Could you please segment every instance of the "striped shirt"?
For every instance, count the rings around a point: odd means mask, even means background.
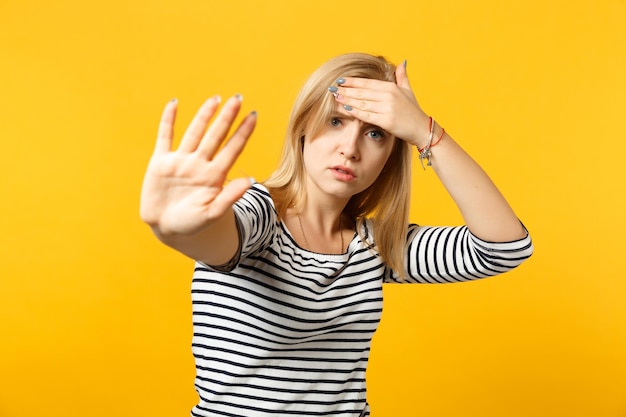
[[[355,233],[345,254],[321,254],[308,251],[298,246],[290,232],[279,219],[270,195],[264,186],[256,184],[234,206],[240,237],[240,251],[232,265],[215,268],[197,262],[192,285],[193,319],[194,332],[192,348],[196,364],[196,386],[200,401],[191,411],[192,416],[235,416],[256,417],[319,416],[356,417],[369,415],[365,378],[372,337],[382,316],[382,282],[399,282],[398,276],[385,265],[377,254]],[[408,282],[427,283],[461,282],[499,274],[513,269],[532,254],[531,238],[505,243],[488,243],[473,236],[466,227],[423,227],[408,225]],[[367,222],[361,234],[372,242],[371,224]]]

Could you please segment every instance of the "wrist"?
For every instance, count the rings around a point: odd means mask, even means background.
[[[423,112],[422,115],[418,118],[415,131],[413,140],[409,141],[418,149],[422,149],[427,145],[431,126],[432,118]]]
[[[432,153],[431,148],[435,146],[443,137],[445,133],[445,129],[438,126],[433,117],[429,117],[428,133],[428,137],[426,143],[423,147],[417,147],[419,154],[419,159],[423,169],[425,169],[424,160],[428,161],[427,162],[427,166],[432,166],[431,159]]]

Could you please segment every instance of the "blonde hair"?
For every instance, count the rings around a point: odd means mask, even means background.
[[[278,169],[264,183],[274,199],[279,215],[284,217],[288,208],[301,206],[304,202],[305,176],[303,156],[303,141],[305,136],[314,137],[323,130],[335,109],[336,102],[326,89],[341,77],[356,77],[395,82],[395,66],[383,57],[360,53],[351,53],[338,56],[326,62],[311,75],[300,91],[293,106],[282,155]],[[362,236],[365,219],[371,219],[376,250],[386,264],[402,277],[406,276],[404,260],[409,209],[411,181],[411,149],[408,143],[398,138],[380,175],[371,186],[350,199],[343,212],[356,221],[356,228],[362,239],[371,245],[373,243],[368,236]]]

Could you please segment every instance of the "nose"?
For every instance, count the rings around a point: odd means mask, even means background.
[[[342,156],[347,159],[354,160],[358,160],[360,157],[359,145],[358,138],[359,140],[360,129],[357,123],[350,123],[350,126],[344,130],[341,140],[339,151]]]

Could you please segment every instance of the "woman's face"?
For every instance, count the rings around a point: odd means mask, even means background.
[[[307,177],[307,188],[308,196],[314,198],[334,197],[346,201],[354,195],[368,188],[379,176],[393,148],[396,138],[387,132],[376,126],[367,124],[355,118],[341,106],[337,104],[336,110],[325,123],[325,128],[314,138],[305,138],[303,153],[304,164]]]

